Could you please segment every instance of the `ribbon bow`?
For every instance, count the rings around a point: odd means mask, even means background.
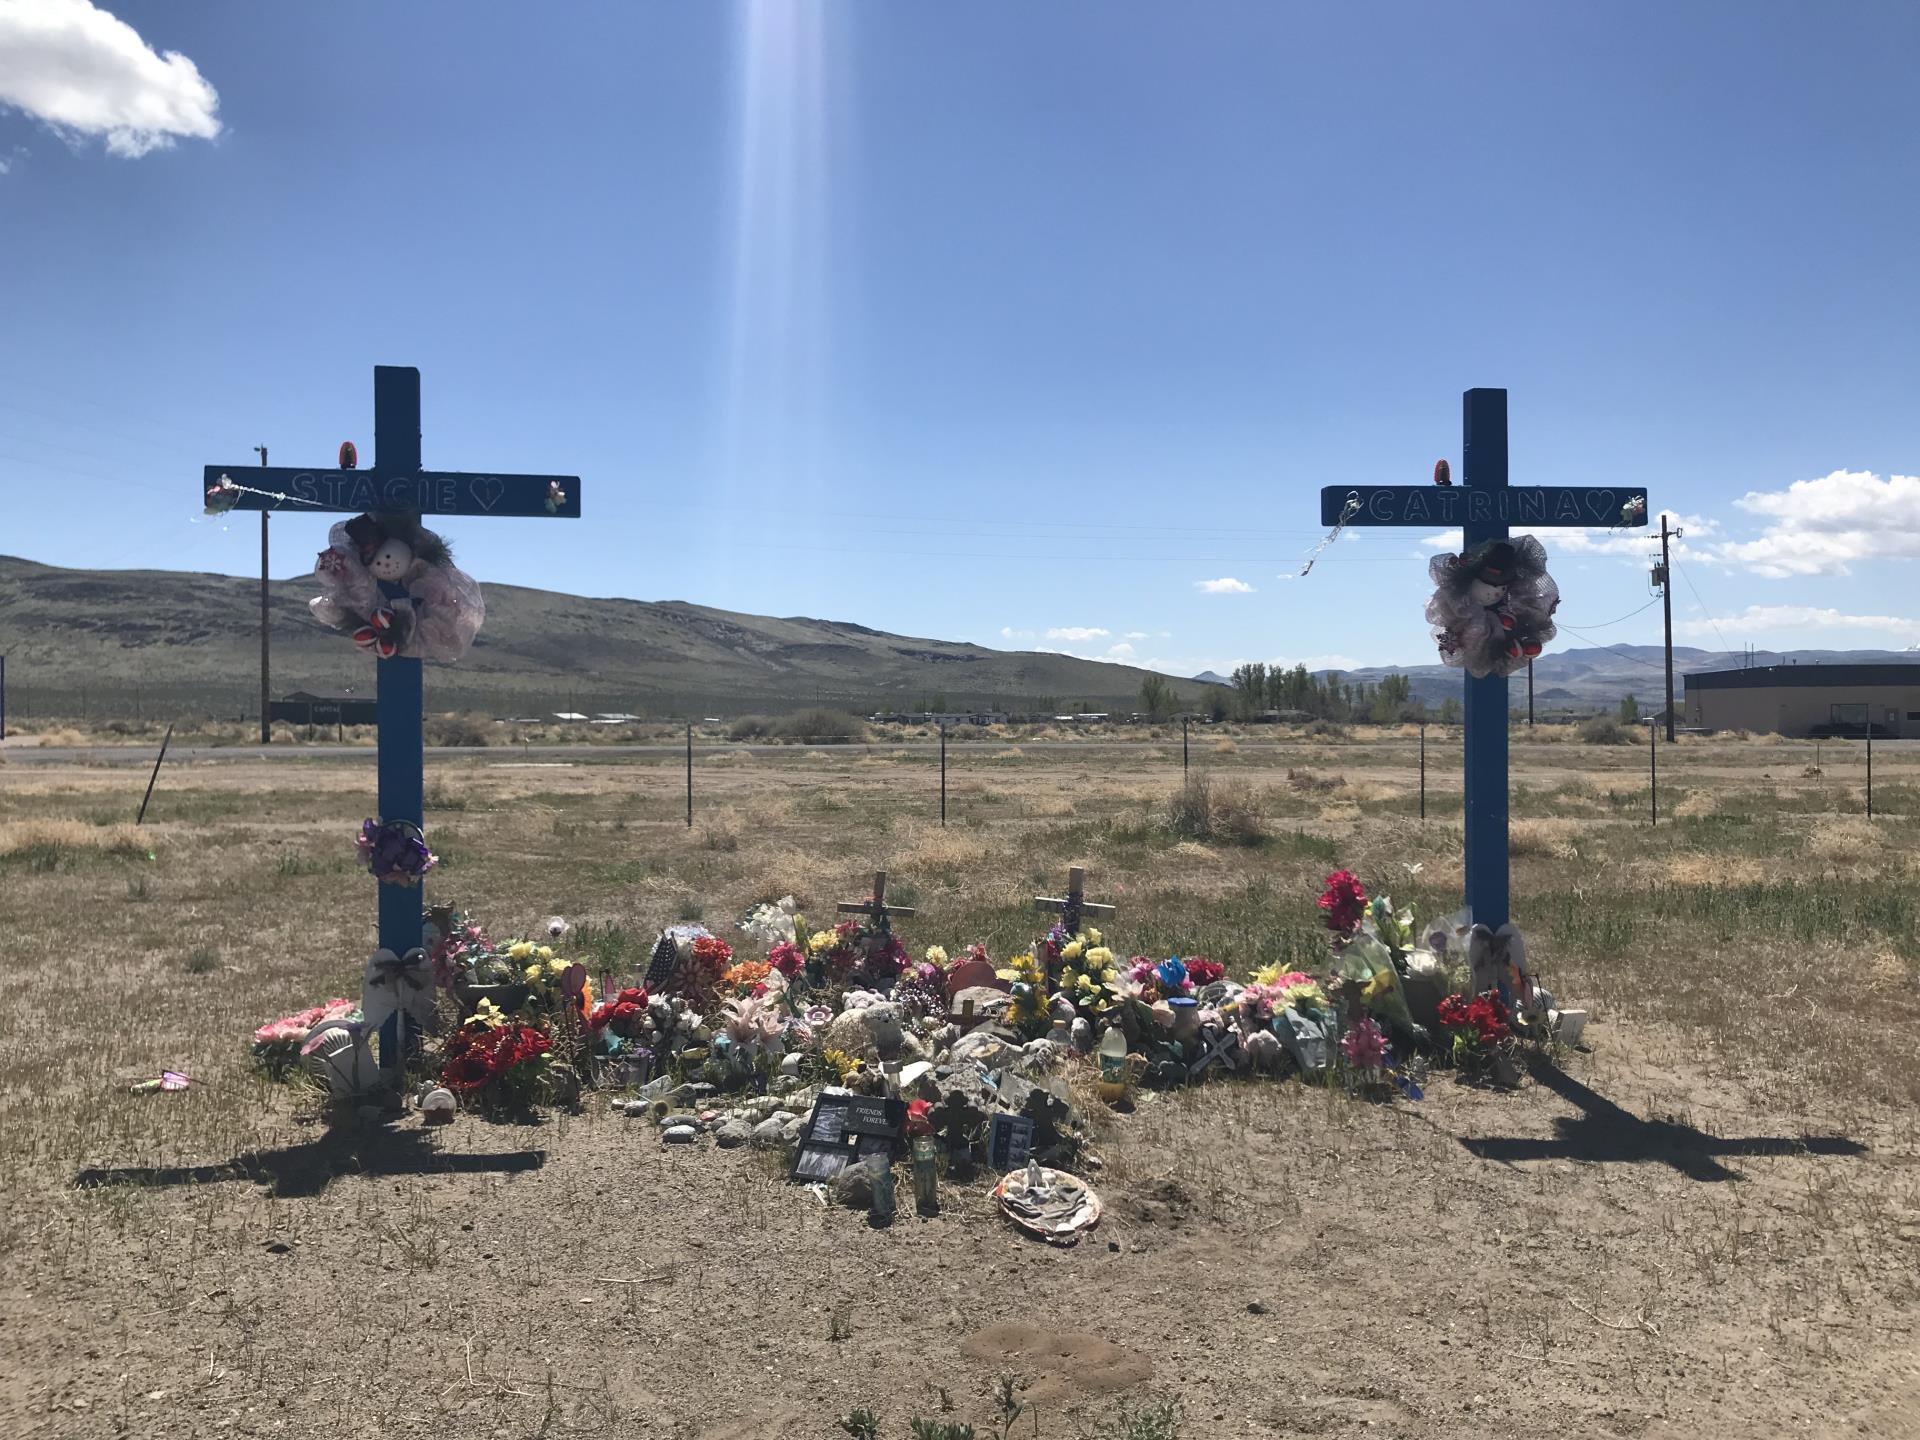
[[[369,960],[365,980],[368,986],[388,986],[398,997],[403,984],[414,991],[422,991],[426,986],[428,963],[426,952],[421,947],[413,947],[403,956],[396,956],[391,950],[383,949],[375,953]]]

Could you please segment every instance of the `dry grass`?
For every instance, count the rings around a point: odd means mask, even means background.
[[[1640,752],[1516,737],[1515,776],[1539,811],[1514,824],[1514,914],[1555,991],[1598,1017],[1568,1071],[1597,1097],[1594,1113],[1542,1087],[1499,1097],[1436,1079],[1423,1106],[1372,1107],[1307,1086],[1229,1083],[1105,1112],[1082,1089],[1107,1217],[1093,1243],[1058,1253],[1013,1242],[977,1187],[946,1187],[941,1217],[874,1231],[734,1152],[672,1150],[598,1109],[526,1128],[463,1120],[430,1143],[429,1158],[471,1156],[475,1170],[382,1171],[374,1155],[333,1154],[308,1187],[249,1183],[234,1158],[309,1153],[321,1140],[309,1097],[259,1083],[244,1038],[260,1020],[354,987],[369,942],[373,887],[350,860],[372,767],[239,764],[167,772],[148,827],[121,824],[145,779],[138,771],[13,765],[0,772],[0,919],[13,943],[0,1088],[0,1257],[9,1279],[6,1433],[62,1435],[403,1433],[825,1435],[822,1375],[835,1412],[871,1403],[891,1436],[949,1387],[964,1419],[992,1376],[957,1355],[967,1332],[1016,1314],[1061,1337],[1089,1331],[1155,1358],[1153,1386],[1185,1401],[1193,1433],[1485,1434],[1786,1432],[1897,1389],[1920,1299],[1905,1256],[1920,1218],[1915,1122],[1920,821],[1840,815],[1846,784],[1764,776],[1779,754],[1721,742],[1662,751],[1662,776],[1687,798],[1649,829]],[[700,761],[697,828],[685,827],[678,759],[504,771],[487,751],[432,763],[430,833],[449,858],[433,889],[509,933],[561,911],[635,964],[658,927],[692,910],[723,931],[752,903],[790,893],[819,921],[883,867],[918,914],[901,928],[909,948],[983,940],[998,957],[1034,938],[1030,896],[1082,862],[1120,953],[1208,953],[1235,972],[1325,955],[1314,894],[1339,865],[1429,917],[1459,904],[1458,763],[1429,730],[1431,780],[1453,814],[1413,820],[1413,741],[1246,737],[1205,776],[1207,837],[1171,824],[1180,757],[961,754],[942,831],[924,755],[860,765],[851,751]],[[1713,1152],[1733,1179],[1702,1180],[1631,1146],[1649,1115],[1696,1125],[1702,1144],[1841,1133],[1872,1147],[1865,1155]],[[1040,1427],[1047,1440],[1099,1433],[1114,1403],[1067,1378]],[[180,1097],[134,1097],[121,1080],[182,1066],[204,1083]],[[1276,1340],[1310,1385],[1236,1385],[1273,1362]],[[1888,786],[1920,782],[1920,765],[1894,746],[1875,765]],[[1468,1148],[1495,1140],[1539,1144],[1541,1155],[1503,1163]],[[632,1354],[670,1355],[675,1384],[650,1383]],[[1728,1353],[1766,1378],[1755,1388],[1720,1383]],[[1290,768],[1348,781],[1308,794],[1286,783]],[[540,1169],[502,1176],[485,1157],[533,1153]],[[1222,798],[1267,838],[1233,844]],[[121,1167],[121,1183],[77,1189],[86,1167]],[[851,1316],[850,1346],[825,1338],[832,1312]],[[1341,1303],[1297,1299],[1297,1276]]]
[[[48,819],[0,821],[0,859],[36,854],[61,856],[140,856],[146,854],[153,835],[132,824],[94,824],[79,819]]]

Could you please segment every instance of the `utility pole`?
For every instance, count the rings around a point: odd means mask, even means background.
[[[1676,725],[1673,668],[1673,634],[1671,610],[1671,567],[1669,541],[1685,533],[1677,529],[1670,529],[1668,514],[1662,511],[1661,559],[1658,573],[1662,595],[1664,622],[1665,693],[1666,711],[1666,740],[1670,745],[1676,741]]]
[[[1528,726],[1530,730],[1535,727],[1534,682],[1534,662],[1530,659],[1527,665]]]
[[[260,581],[260,741],[263,746],[271,743],[270,715],[269,562],[269,512],[262,508],[260,515],[261,572]],[[254,446],[264,468],[268,463],[268,451],[265,445]]]

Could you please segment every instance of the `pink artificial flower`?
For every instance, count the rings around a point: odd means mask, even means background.
[[[1363,1016],[1341,1037],[1340,1048],[1350,1064],[1361,1070],[1377,1070],[1384,1064],[1386,1051],[1386,1037],[1380,1026],[1370,1016]]]

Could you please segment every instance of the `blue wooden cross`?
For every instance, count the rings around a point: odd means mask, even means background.
[[[1509,527],[1614,527],[1645,522],[1647,491],[1636,487],[1509,487],[1506,390],[1481,388],[1463,393],[1462,486],[1330,486],[1322,489],[1322,523],[1332,526],[1462,526],[1465,551],[1487,541],[1509,539]],[[1496,929],[1509,922],[1508,767],[1509,702],[1506,676],[1465,677],[1464,804],[1465,880],[1473,921]]]
[[[307,469],[230,465],[205,467],[203,489],[208,492],[230,479],[242,483],[227,495],[236,510],[282,510],[407,516],[438,515],[579,518],[581,509],[579,477],[426,471],[421,466],[420,374],[416,367],[376,366],[375,371],[375,461],[371,469]],[[377,661],[378,807],[381,820],[423,823],[423,679],[420,659],[399,657]],[[403,957],[422,942],[424,889],[380,883],[377,888],[379,947]],[[381,1030],[378,1057],[384,1080],[394,1081],[415,1037],[402,1034],[404,1011],[398,1009]],[[390,599],[405,595],[402,586],[381,584]]]

